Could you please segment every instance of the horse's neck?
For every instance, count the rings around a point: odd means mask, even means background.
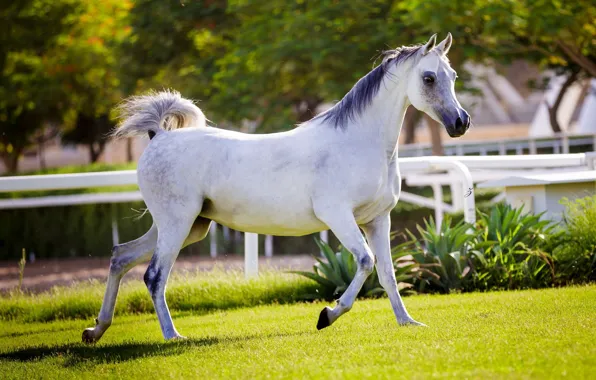
[[[362,114],[361,121],[366,124],[361,127],[380,138],[380,142],[387,153],[388,157],[395,157],[397,154],[397,147],[400,133],[405,113],[409,103],[406,93],[407,85],[406,77],[408,69],[407,65],[401,65],[395,69],[393,75],[386,75],[379,91],[373,99],[371,103]]]

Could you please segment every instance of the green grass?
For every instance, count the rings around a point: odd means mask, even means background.
[[[589,286],[540,290],[465,294],[461,295],[408,297],[405,301],[410,313],[430,327],[397,327],[387,299],[358,301],[352,311],[325,330],[316,331],[315,323],[323,304],[272,305],[200,315],[175,312],[175,323],[179,331],[189,337],[188,341],[163,343],[155,315],[148,314],[119,317],[97,346],[85,346],[79,342],[82,329],[92,324],[91,320],[56,321],[49,323],[0,322],[0,378],[54,378],[58,379],[101,378],[235,378],[375,378],[555,378],[590,378],[596,371],[596,286]]]
[[[261,271],[258,278],[244,281],[244,274],[237,271],[225,271],[217,269],[209,272],[174,274],[168,283],[167,298],[170,309],[174,311],[192,311],[196,313],[204,313],[215,310],[222,310],[276,303],[282,304],[313,299],[317,291],[317,284],[298,275],[272,271]],[[99,310],[105,289],[105,282],[92,281],[87,283],[80,283],[72,287],[56,287],[47,292],[39,294],[21,295],[16,291],[0,297],[0,320],[11,320],[23,322],[46,322],[59,319],[94,318]],[[146,287],[141,280],[124,281],[121,287],[116,308],[116,315],[150,313],[154,311],[153,305]]]

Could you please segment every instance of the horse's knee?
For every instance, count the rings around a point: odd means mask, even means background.
[[[360,256],[358,259],[358,269],[361,270],[368,275],[372,273],[374,268],[374,260],[372,256],[368,254],[367,254]]]

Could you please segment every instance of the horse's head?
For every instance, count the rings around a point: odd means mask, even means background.
[[[451,33],[442,42],[435,46],[436,42],[436,33],[429,40],[420,50],[420,56],[413,68],[408,80],[407,95],[411,104],[419,110],[424,112],[444,126],[451,137],[458,137],[463,135],[470,126],[470,117],[457,100],[454,89],[456,73],[450,66],[447,55],[452,43]]]

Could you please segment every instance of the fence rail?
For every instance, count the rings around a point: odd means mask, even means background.
[[[569,154],[572,147],[591,147],[592,151],[596,151],[596,134],[583,134],[557,133],[552,136],[541,137],[514,138],[495,140],[468,140],[456,143],[446,142],[442,145],[446,156],[463,156],[468,154],[477,155],[505,155],[510,151],[514,151],[516,155],[522,155],[527,152],[532,155],[537,154],[539,149],[548,150],[553,154]],[[399,151],[401,157],[416,157],[432,155],[432,147],[430,143],[416,143],[400,146]]]
[[[433,208],[438,226],[442,222],[444,212],[463,211],[465,220],[469,222],[475,222],[474,181],[478,182],[477,170],[483,171],[484,178],[494,179],[511,175],[513,169],[531,169],[576,168],[594,169],[596,158],[594,152],[573,154],[509,156],[477,156],[421,157],[399,158],[399,166],[403,177],[420,185],[432,186],[434,198],[427,198],[404,192],[399,200]],[[137,183],[136,170],[123,171],[49,175],[4,177],[0,178],[0,192],[75,189],[98,187],[132,185]],[[123,202],[143,200],[139,191],[128,192],[66,195],[17,199],[0,199],[0,209],[31,207],[61,206],[78,204]],[[245,233],[245,273],[247,277],[258,274],[258,238],[257,234]],[[443,203],[442,186],[451,185],[453,205]],[[265,246],[272,247],[272,241],[268,237]],[[323,231],[321,235],[326,241],[327,232]],[[114,238],[117,238],[117,225],[115,224]]]

